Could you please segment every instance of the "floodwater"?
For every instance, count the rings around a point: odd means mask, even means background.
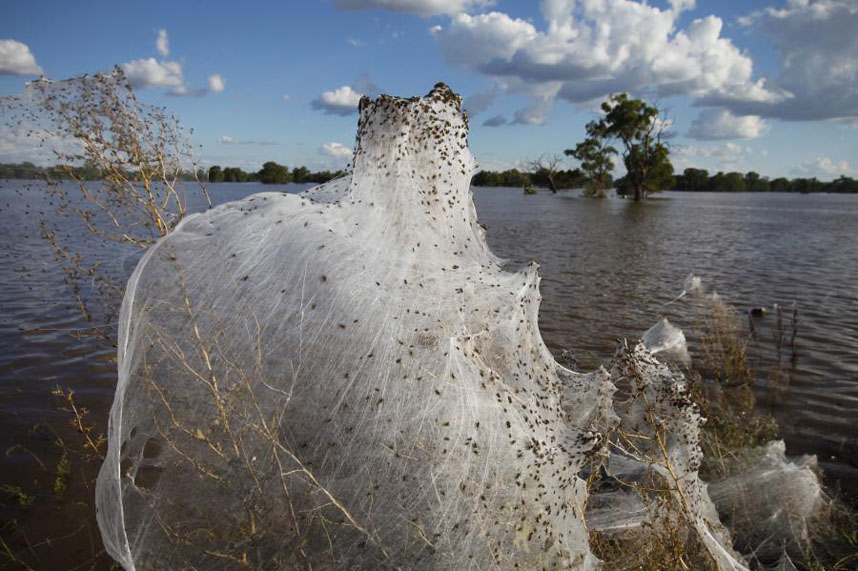
[[[570,349],[583,369],[590,369],[609,360],[618,337],[638,337],[664,314],[682,326],[682,319],[668,303],[681,291],[684,278],[692,272],[744,313],[753,307],[798,307],[797,360],[783,395],[759,400],[779,420],[789,455],[817,453],[828,484],[854,501],[858,494],[858,305],[858,195],[731,194],[670,192],[641,204],[617,199],[589,200],[572,193],[525,195],[518,189],[474,189],[479,219],[487,226],[490,248],[515,267],[534,259],[541,265],[543,303],[540,312],[540,328],[551,350]],[[8,553],[34,568],[109,568],[109,559],[103,555],[94,516],[94,480],[99,462],[78,456],[83,436],[69,422],[68,404],[51,392],[56,387],[74,391],[76,405],[88,409],[84,424],[94,424],[94,435],[105,430],[115,382],[114,349],[74,334],[76,329],[87,327],[50,244],[40,236],[39,218],[55,216],[42,184],[28,181],[0,181],[0,407],[0,534],[9,550],[0,545],[0,568],[19,566]],[[209,186],[213,202],[221,203],[266,190],[298,191],[301,187],[227,183]],[[92,254],[121,273],[129,274],[140,253],[133,248],[92,247]],[[70,458],[71,474],[60,476],[67,489],[58,493],[55,486],[64,449]],[[81,245],[79,228],[68,226],[67,243]],[[33,499],[26,508],[14,487]],[[771,313],[758,323],[763,331],[773,318]]]

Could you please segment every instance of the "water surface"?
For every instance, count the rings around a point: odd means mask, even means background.
[[[777,401],[765,403],[780,421],[790,454],[817,453],[830,485],[842,487],[853,500],[858,492],[858,301],[858,195],[735,194],[670,192],[641,204],[616,199],[586,200],[572,193],[525,195],[518,189],[473,189],[480,221],[487,226],[490,247],[514,267],[535,259],[541,264],[543,300],[539,326],[551,350],[570,349],[585,370],[608,361],[618,336],[638,337],[663,314],[682,321],[668,302],[680,292],[684,277],[693,272],[744,312],[752,307],[796,304],[799,310],[798,361],[786,392]],[[31,507],[21,511],[10,501],[0,506],[4,536],[42,568],[106,566],[94,521],[93,481],[99,463],[73,462],[82,475],[68,478],[70,487],[59,500],[49,493],[64,442],[78,442],[80,438],[51,390],[56,386],[73,389],[78,405],[87,407],[98,432],[104,430],[115,383],[114,349],[72,336],[76,328],[86,327],[51,247],[40,235],[40,216],[55,216],[43,185],[27,181],[0,181],[0,335],[0,445],[3,451],[0,484],[12,484],[39,495]],[[265,190],[297,191],[301,187],[222,183],[210,186],[212,200],[219,204]],[[128,274],[140,253],[134,248],[99,247],[90,253]],[[81,245],[79,227],[64,222],[69,243]],[[31,547],[50,536],[52,548]]]

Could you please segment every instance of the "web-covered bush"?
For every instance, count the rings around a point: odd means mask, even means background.
[[[652,527],[667,513],[676,513],[713,568],[743,568],[697,474],[699,416],[688,399],[681,373],[657,360],[646,346],[621,345],[611,370],[579,375],[557,364],[541,340],[537,319],[540,296],[536,263],[512,273],[488,250],[468,186],[476,163],[467,147],[467,121],[458,96],[441,83],[424,97],[362,99],[353,172],[301,195],[263,193],[189,217],[145,254],[128,284],[120,320],[119,383],[111,414],[110,447],[97,487],[99,523],[108,552],[126,568],[407,569],[522,568],[591,569],[601,565],[590,546],[590,531]],[[626,483],[621,489],[591,496],[588,487],[601,472]],[[615,403],[616,386],[626,387],[623,399]]]

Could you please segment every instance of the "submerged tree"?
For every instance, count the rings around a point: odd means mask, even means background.
[[[611,170],[615,167],[611,157],[618,152],[615,148],[606,144],[604,131],[600,122],[589,122],[586,128],[589,137],[572,149],[565,149],[564,154],[573,157],[581,162],[581,166],[588,179],[585,195],[601,198],[605,197],[605,192],[612,182]]]
[[[616,139],[622,143],[622,158],[628,174],[616,184],[620,194],[632,194],[635,201],[645,199],[650,193],[659,191],[669,187],[672,181],[673,168],[669,159],[669,149],[663,141],[665,122],[660,120],[658,107],[648,105],[642,100],[630,98],[626,93],[613,95],[600,106],[606,116],[599,121],[588,125],[588,134],[605,140]]]
[[[558,167],[562,161],[562,157],[558,155],[554,155],[546,158],[544,154],[537,159],[529,161],[528,165],[532,171],[534,178],[544,181],[545,185],[555,194],[558,190],[558,186],[555,177],[558,171]]]

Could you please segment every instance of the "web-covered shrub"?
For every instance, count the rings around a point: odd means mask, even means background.
[[[120,320],[119,383],[111,415],[109,454],[97,483],[99,523],[108,552],[126,568],[407,569],[522,568],[590,569],[601,565],[590,546],[590,531],[650,528],[672,513],[712,568],[743,568],[697,475],[699,415],[688,400],[682,374],[658,361],[646,346],[621,345],[611,369],[580,375],[558,365],[541,340],[537,319],[540,298],[536,263],[512,273],[488,250],[468,186],[476,163],[467,147],[467,124],[459,97],[441,83],[423,98],[362,100],[353,172],[301,195],[266,192],[187,218],[145,254],[128,284]],[[588,490],[598,473],[606,473],[623,487],[591,498]],[[626,386],[627,394],[616,403],[615,386]]]

